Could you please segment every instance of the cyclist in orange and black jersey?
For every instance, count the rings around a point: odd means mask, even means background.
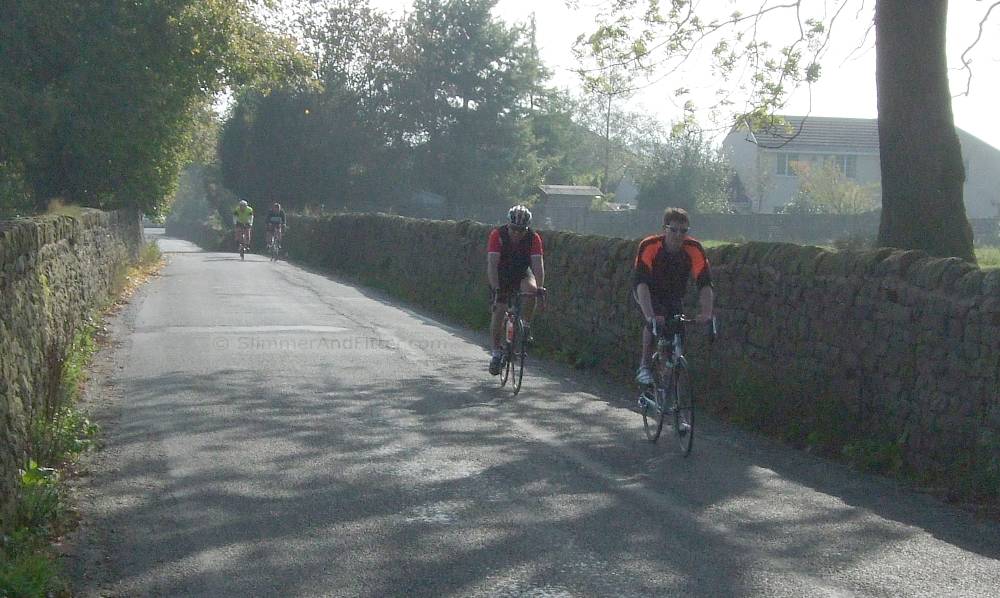
[[[652,333],[650,329],[654,319],[659,326],[675,315],[682,313],[682,304],[689,280],[693,280],[699,290],[699,312],[695,319],[701,322],[708,322],[713,315],[714,297],[709,262],[703,248],[697,240],[687,235],[689,228],[689,217],[685,210],[678,208],[667,208],[663,218],[663,234],[650,236],[641,241],[636,254],[633,278],[634,296],[642,312],[644,320],[647,324],[644,328],[640,366],[636,378],[640,384],[647,385],[654,381],[649,365],[652,349]]]

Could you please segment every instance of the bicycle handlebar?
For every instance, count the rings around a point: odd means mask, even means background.
[[[717,321],[715,316],[712,316],[710,320],[706,323],[708,336],[710,342],[714,342],[717,335]],[[699,320],[695,318],[684,314],[677,314],[665,321],[670,322],[677,322],[682,324],[695,323]],[[647,327],[651,328],[654,337],[660,336],[659,326],[654,317],[651,322],[647,322]]]
[[[546,288],[542,287],[533,292],[518,291],[518,295],[522,297],[541,297],[543,298],[547,296]],[[500,289],[490,287],[490,292],[491,296],[495,302],[495,300],[500,291]]]

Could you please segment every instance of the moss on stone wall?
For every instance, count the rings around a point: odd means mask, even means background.
[[[0,515],[8,512],[15,487],[18,469],[24,466],[28,448],[28,434],[34,420],[57,410],[62,363],[78,328],[89,313],[107,298],[113,287],[115,274],[138,255],[142,234],[138,215],[126,212],[106,213],[94,210],[84,210],[76,216],[48,216],[5,223],[0,231],[0,395]]]

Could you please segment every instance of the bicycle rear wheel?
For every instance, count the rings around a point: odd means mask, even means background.
[[[526,337],[523,322],[519,319],[516,326],[514,339],[512,343],[511,359],[512,363],[512,384],[515,395],[519,393],[523,377],[524,367],[526,356]]]
[[[674,409],[673,408],[674,430],[682,455],[686,456],[690,454],[693,445],[694,425],[694,400],[690,374],[685,363],[682,361],[674,367],[672,397]]]

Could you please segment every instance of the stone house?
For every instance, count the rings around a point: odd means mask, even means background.
[[[743,192],[740,198],[752,213],[771,213],[792,200],[798,189],[798,179],[793,168],[795,162],[833,160],[847,177],[862,185],[881,183],[877,119],[861,119],[811,116],[805,119],[800,116],[783,116],[789,125],[788,130],[750,130],[745,126],[735,128],[723,141],[723,148],[736,172]],[[956,129],[960,141],[966,172],[964,198],[968,218],[994,218],[1000,216],[1000,151],[961,129]]]

